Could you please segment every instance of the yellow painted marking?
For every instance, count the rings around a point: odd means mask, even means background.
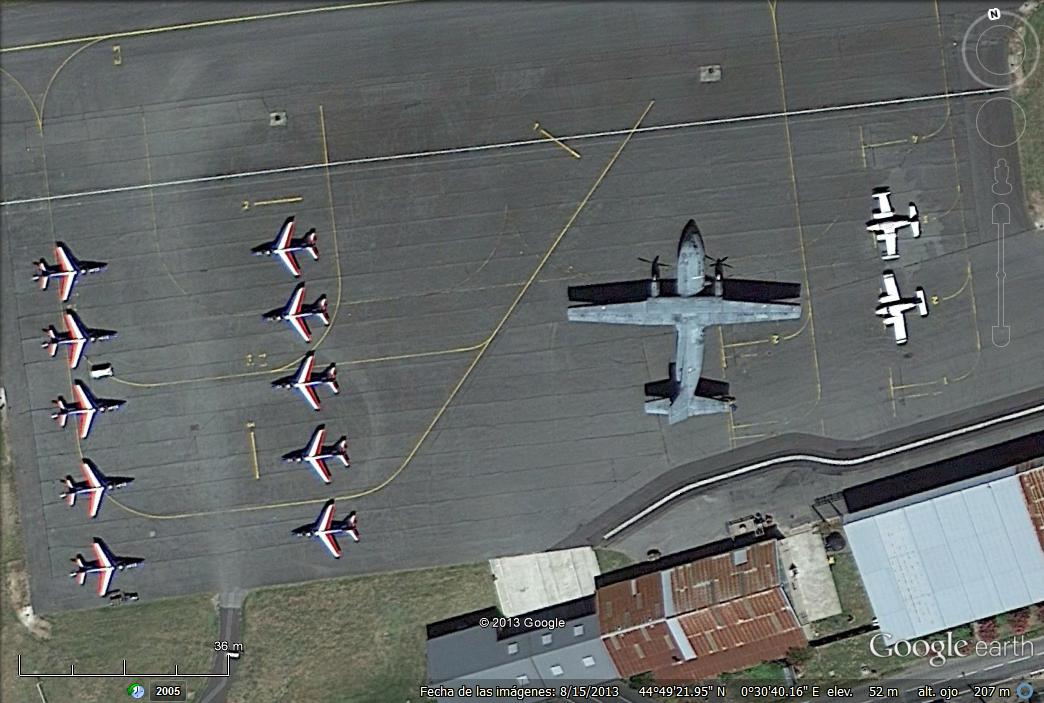
[[[577,151],[570,147],[541,127],[539,122],[535,122],[533,129],[566,151],[576,159],[580,159],[581,155]]]
[[[112,47],[113,57],[113,63],[116,67],[122,65],[122,56],[121,49],[120,45],[117,44]]]
[[[243,200],[241,204],[241,209],[245,211],[249,209],[250,207],[250,201],[248,200]]]
[[[940,297],[941,301],[948,301],[956,297],[962,293],[971,281],[972,276],[970,262],[966,266],[966,275],[962,284],[954,293]],[[939,296],[933,296],[934,298]]]
[[[771,343],[774,345],[778,345],[781,339],[780,335],[778,334],[772,334],[771,337]]]
[[[932,386],[941,382],[937,381],[929,381],[927,382],[923,382],[903,384],[894,385],[892,386],[893,390],[899,390],[907,388]]]
[[[42,135],[42,121],[40,113],[35,102],[24,87],[22,83],[5,69],[0,66],[0,74],[7,77],[14,82],[16,86],[25,97],[29,103],[33,113],[38,132]]]
[[[763,438],[771,435],[765,434],[753,434],[751,435],[735,435],[734,440],[740,441],[745,440],[749,440]]]
[[[232,17],[124,31],[104,34],[81,36],[2,48],[0,53],[9,53],[33,50],[100,40],[143,36],[178,31],[226,25],[240,24],[257,21],[348,10],[369,8],[402,4],[416,0],[381,0],[372,2],[363,2],[242,16]]]
[[[740,342],[733,343],[723,344],[723,348],[733,348],[742,347],[761,344],[768,343],[772,340],[769,339],[765,339],[761,340],[756,340]]]
[[[930,298],[930,302],[934,305],[938,305],[940,301],[939,297],[933,294]]]
[[[259,480],[259,463],[255,437],[255,423],[251,421],[247,423],[246,427],[248,431],[248,435],[251,449],[251,455],[255,480]]]
[[[723,374],[727,367],[727,362],[725,352],[726,347],[721,326],[718,326],[719,339],[720,359]]]
[[[859,125],[859,131],[860,149],[861,161],[863,169],[867,169],[866,154],[866,146],[864,138],[864,130],[862,125]]]
[[[888,369],[889,395],[893,414],[893,417],[897,417],[897,406],[896,402],[894,380],[892,368],[890,366]]]
[[[301,196],[288,196],[288,197],[265,200],[253,201],[253,207],[272,205],[288,204],[302,202],[304,198]]]
[[[397,478],[410,464],[425,441],[453,401],[487,350],[546,265],[550,258],[585,208],[656,102],[651,100],[645,109],[611,157],[591,187],[539,261],[537,265],[489,336],[479,347],[477,353],[432,419],[401,463],[390,475],[376,485],[352,494],[335,497],[339,500],[354,500],[380,491]],[[218,513],[227,514],[325,503],[326,497],[257,505],[226,508],[219,511],[208,511],[163,515],[144,512],[125,505],[115,500],[111,501],[128,512],[146,518],[167,520],[206,516]],[[321,126],[323,112],[320,106]],[[323,127],[324,140],[325,147],[325,128]]]
[[[258,360],[258,365],[262,367],[267,367],[267,353],[260,353],[257,358]]]
[[[865,144],[865,148],[869,149],[911,143],[911,138],[904,138],[902,139],[897,139],[874,143]]]
[[[733,426],[734,429],[748,428],[756,426],[775,424],[778,424],[778,421],[772,420],[774,421],[765,421],[749,423],[734,423]]]

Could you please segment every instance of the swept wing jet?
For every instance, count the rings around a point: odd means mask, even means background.
[[[84,477],[84,481],[74,481],[71,475],[67,475],[62,481],[65,491],[59,496],[71,506],[75,504],[77,495],[86,494],[89,500],[88,507],[88,517],[93,519],[97,515],[106,492],[124,487],[131,483],[134,479],[129,477],[105,476],[91,460],[85,457],[81,461],[81,470]]]
[[[318,260],[317,237],[315,228],[308,231],[303,238],[294,238],[295,224],[295,219],[293,215],[285,221],[275,239],[271,241],[252,248],[252,254],[259,256],[277,256],[295,278],[300,276],[300,269],[294,253],[298,251],[308,251],[314,260]]]
[[[695,415],[726,412],[732,407],[727,383],[700,378],[706,326],[800,319],[801,304],[778,301],[800,296],[800,285],[787,283],[725,280],[724,269],[730,266],[722,259],[714,262],[715,274],[712,279],[704,275],[705,248],[695,220],[689,220],[683,229],[678,248],[677,279],[661,279],[659,258],[652,260],[652,279],[569,287],[569,300],[586,304],[568,308],[567,315],[570,321],[636,325],[675,326],[677,333],[676,354],[668,379],[646,384],[645,393],[654,398],[645,402],[645,413],[667,415],[670,425]]]
[[[112,330],[90,328],[84,324],[75,311],[71,309],[66,309],[63,314],[65,332],[60,332],[52,325],[43,330],[47,336],[41,346],[47,349],[52,358],[56,356],[59,346],[67,346],[69,368],[76,369],[89,342],[100,341],[116,337],[117,333]]]
[[[100,272],[106,268],[107,262],[81,261],[76,258],[64,242],[56,242],[55,249],[56,264],[52,266],[43,258],[33,263],[37,270],[32,279],[38,282],[40,289],[46,289],[51,278],[57,278],[59,282],[59,297],[62,302],[67,302],[71,294],[76,280],[82,275]]]
[[[301,282],[295,288],[286,305],[263,314],[263,318],[267,321],[287,321],[306,343],[311,341],[311,334],[306,321],[308,317],[314,316],[319,318],[327,327],[331,322],[327,311],[328,303],[326,294],[319,296],[314,303],[308,304],[304,303],[305,283]]]
[[[927,317],[929,313],[923,288],[916,287],[916,297],[906,298],[901,296],[892,271],[884,271],[882,281],[883,289],[879,296],[879,303],[875,310],[876,315],[883,318],[884,326],[892,326],[897,346],[908,342],[908,337],[905,320],[905,313],[917,309],[922,317]]]
[[[332,363],[320,374],[316,378],[312,377],[314,362],[314,351],[309,351],[302,360],[297,371],[294,375],[280,378],[270,383],[273,387],[299,390],[303,396],[313,410],[320,410],[321,404],[315,390],[316,386],[327,385],[335,394],[339,394],[339,385],[336,379],[336,364]]]
[[[291,532],[294,536],[318,539],[334,558],[339,559],[341,555],[341,549],[336,539],[337,534],[349,534],[355,542],[359,542],[359,534],[357,530],[357,515],[355,511],[350,512],[345,520],[337,521],[333,519],[335,500],[330,498],[324,505],[318,517],[315,522],[300,526]]]
[[[890,200],[891,192],[887,186],[873,189],[872,196],[877,200],[877,206],[872,212],[872,219],[866,223],[867,230],[876,235],[876,241],[885,245],[885,251],[882,255],[882,260],[893,260],[899,258],[897,247],[897,233],[899,229],[909,227],[913,238],[920,237],[920,223],[919,216],[916,206],[913,202],[909,203],[908,215],[902,215],[895,212],[892,207]]]
[[[61,395],[53,401],[57,409],[50,416],[57,421],[63,429],[66,425],[70,416],[78,416],[80,440],[85,439],[89,436],[95,415],[99,413],[119,410],[126,402],[125,400],[107,399],[95,397],[88,387],[81,380],[75,380],[73,385],[74,403],[70,405]]]
[[[350,466],[350,459],[347,449],[347,436],[342,436],[332,445],[323,445],[326,430],[324,425],[319,425],[314,431],[306,447],[282,455],[283,462],[307,462],[317,474],[324,483],[330,483],[331,479],[330,473],[326,464],[326,459],[338,458],[345,467]]]
[[[92,546],[96,560],[85,560],[81,554],[77,554],[71,561],[76,564],[76,570],[70,573],[71,577],[76,579],[79,585],[84,585],[88,574],[97,573],[99,577],[97,595],[103,598],[109,591],[109,587],[116,572],[139,567],[146,561],[142,558],[115,556],[101,538],[94,537]]]

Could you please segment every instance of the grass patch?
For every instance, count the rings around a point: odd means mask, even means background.
[[[842,613],[816,622],[812,625],[818,637],[824,637],[872,623],[874,616],[873,611],[862,582],[854,557],[850,551],[834,553],[834,564],[830,567],[842,608]]]
[[[1044,218],[1044,130],[1040,129],[1040,125],[1044,124],[1044,67],[1039,67],[1016,92],[1016,98],[1026,115],[1026,129],[1018,143],[1025,196],[1036,218]],[[1044,37],[1044,4],[1040,4],[1027,19],[1039,37]],[[1037,47],[1026,46],[1032,51]]]
[[[852,637],[829,644],[814,648],[814,656],[802,666],[801,679],[808,682],[841,680],[862,678],[862,671],[864,667],[870,671],[874,677],[906,668],[924,660],[916,657],[901,659],[897,657],[881,658],[875,657],[870,650],[870,639],[875,633],[868,633],[863,635]]]
[[[497,603],[488,563],[478,564],[341,579],[260,590],[249,595],[244,606],[244,654],[230,689],[229,703],[264,701],[271,703],[379,703],[385,701],[418,701],[417,687],[426,680],[425,624]]]
[[[725,673],[720,676],[721,681],[735,683],[744,682],[780,681],[785,679],[783,665],[777,662],[765,662],[738,672]]]
[[[595,548],[595,553],[599,568],[602,574],[625,567],[635,563],[628,555],[618,551],[607,549],[599,549]]]

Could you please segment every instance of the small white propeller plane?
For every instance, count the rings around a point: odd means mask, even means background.
[[[102,598],[109,592],[109,588],[116,571],[140,567],[144,562],[144,558],[122,557],[114,555],[101,538],[94,537],[92,545],[96,560],[85,560],[81,554],[77,554],[72,560],[76,565],[76,570],[70,573],[71,577],[76,579],[79,585],[84,585],[87,575],[97,573],[99,577],[97,595]]]
[[[336,458],[346,467],[350,466],[350,459],[347,448],[348,442],[346,436],[342,436],[332,445],[323,445],[326,429],[325,425],[319,425],[314,431],[306,447],[283,455],[282,460],[288,462],[307,462],[325,484],[330,484],[331,476],[325,460]]]
[[[867,230],[876,235],[876,241],[885,245],[885,250],[882,256],[883,260],[893,260],[899,258],[897,247],[897,233],[899,229],[909,227],[913,238],[920,237],[920,223],[919,216],[916,206],[913,202],[909,203],[909,214],[905,216],[897,213],[893,210],[890,200],[891,192],[887,186],[873,189],[872,197],[877,200],[877,206],[872,212],[872,219],[866,223]]]
[[[305,288],[305,283],[301,282],[295,288],[285,306],[263,313],[263,319],[267,321],[287,321],[306,343],[311,342],[312,336],[307,324],[307,318],[314,316],[319,318],[326,327],[330,324],[330,318],[328,312],[328,300],[325,294],[319,296],[314,303],[304,304]]]
[[[295,224],[295,219],[293,215],[285,221],[275,239],[271,241],[257,246],[252,249],[253,254],[259,256],[277,256],[287,269],[295,278],[300,276],[300,269],[294,253],[298,251],[308,251],[314,260],[318,260],[317,237],[315,228],[308,231],[303,238],[294,238]]]
[[[43,259],[34,262],[37,272],[33,275],[33,280],[38,282],[41,290],[46,289],[51,277],[59,279],[59,297],[62,302],[67,302],[71,294],[76,280],[82,275],[103,271],[108,263],[93,261],[79,261],[64,242],[56,242],[55,247],[56,264],[52,266]]]
[[[89,342],[100,341],[116,337],[117,333],[112,330],[90,328],[84,324],[74,310],[66,309],[62,315],[66,332],[60,332],[52,325],[43,330],[47,336],[41,347],[48,349],[49,354],[52,358],[56,356],[59,346],[68,346],[68,362],[71,369],[76,369]]]
[[[317,411],[321,409],[321,403],[315,391],[316,386],[327,385],[335,394],[339,394],[339,385],[336,378],[336,364],[332,363],[320,374],[313,379],[312,374],[314,363],[314,351],[309,351],[302,360],[295,375],[282,377],[271,382],[272,387],[298,390],[312,409]]]
[[[105,476],[91,460],[85,457],[81,461],[81,470],[84,477],[84,481],[74,481],[71,475],[67,475],[62,481],[65,491],[59,496],[71,506],[75,504],[77,495],[85,494],[89,497],[88,510],[88,516],[92,519],[97,516],[105,493],[110,490],[115,490],[126,486],[135,480],[129,477]]]
[[[360,541],[357,525],[357,515],[355,511],[350,512],[345,520],[337,521],[333,519],[335,500],[330,498],[324,505],[318,517],[314,522],[296,528],[291,532],[294,536],[318,539],[335,559],[340,559],[342,552],[336,538],[336,534],[349,534],[356,543]]]
[[[916,297],[910,298],[901,297],[893,271],[884,271],[882,281],[883,289],[879,297],[879,303],[875,311],[878,316],[884,318],[883,322],[886,327],[891,326],[894,332],[897,345],[903,345],[908,341],[908,337],[904,314],[915,309],[919,310],[921,317],[927,317],[929,313],[925,297],[924,288],[916,287]]]

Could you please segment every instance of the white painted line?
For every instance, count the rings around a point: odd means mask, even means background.
[[[40,196],[2,201],[0,206],[6,207],[179,186],[228,181],[247,178],[302,172],[321,169],[372,164],[493,151],[546,144],[546,138],[530,139],[351,159],[247,171],[237,173],[182,179],[45,196]],[[622,129],[588,133],[559,137],[563,141],[576,141],[621,136],[631,133],[653,133],[700,127],[777,119],[928,102],[947,99],[1006,92],[1008,88],[988,88],[936,94],[767,113],[640,127],[636,130]]]
[[[840,459],[804,454],[788,455],[761,461],[685,485],[653,503],[618,525],[603,535],[603,539],[607,540],[679,497],[693,490],[780,464],[799,461],[835,466],[854,466],[907,452],[911,450],[931,445],[1007,422],[1031,416],[1044,411],[1044,403],[1019,411],[1011,413],[895,447],[850,459]]]

